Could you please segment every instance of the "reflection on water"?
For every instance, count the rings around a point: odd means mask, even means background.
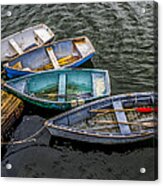
[[[153,44],[156,36],[153,29],[158,27],[154,15],[154,6],[153,2],[134,2],[132,3],[126,3],[70,4],[42,5],[2,6],[2,38],[20,30],[40,23],[46,23],[56,34],[56,40],[70,37],[74,37],[84,35],[88,36],[96,50],[96,54],[91,62],[86,63],[81,67],[91,67],[105,69],[109,70],[111,78],[112,88],[112,94],[140,91],[150,91],[154,89],[155,65],[156,65],[155,54],[156,45]],[[156,149],[153,146],[153,141],[138,145],[112,147],[108,146],[101,147],[93,145],[88,145],[80,143],[76,145],[72,142],[68,142],[51,137],[45,129],[37,138],[36,143],[31,143],[14,146],[9,146],[3,147],[2,156],[2,176],[39,177],[76,178],[113,179],[132,179],[153,180],[155,175],[154,170],[156,166],[154,162]],[[16,139],[22,139],[32,134],[40,128],[46,119],[59,113],[55,111],[50,111],[39,109],[31,105],[26,105],[26,109],[16,128],[9,135]],[[7,162],[13,164],[13,168],[9,170],[4,169]],[[139,169],[144,166],[147,170],[146,174],[140,174]],[[12,16],[6,17],[6,11],[12,11]],[[143,7],[147,11],[143,14],[141,11]]]

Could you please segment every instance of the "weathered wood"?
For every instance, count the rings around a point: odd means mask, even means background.
[[[2,139],[3,137],[7,131],[14,123],[20,116],[23,110],[24,106],[22,101],[11,94],[9,94],[6,92],[2,90],[1,91],[1,99],[2,97],[1,104],[1,122],[1,135]]]
[[[44,24],[40,24],[35,26],[27,28],[11,35],[1,40],[1,62],[4,63],[11,61],[14,59],[15,59],[21,55],[27,53],[40,47],[46,44],[47,44],[51,43],[54,38],[54,34],[51,29]]]
[[[117,116],[115,112],[102,115],[98,115],[102,113],[91,113],[90,110],[107,108],[110,109],[115,108],[112,102],[121,101],[123,108],[144,107],[152,107],[154,102],[157,107],[157,94],[150,92],[146,92],[140,93],[134,93],[111,96],[88,104],[83,105],[82,107],[76,108],[48,120],[45,124],[50,133],[54,136],[60,137],[73,140],[86,142],[89,143],[113,145],[114,144],[130,144],[154,138],[157,133],[157,118],[154,114],[148,112],[144,113],[133,111],[125,113],[127,121],[126,122],[120,118],[117,119]],[[119,124],[129,127],[131,132],[128,134],[123,134],[120,129]],[[150,100],[152,95],[154,97],[154,101]],[[139,126],[143,124],[145,126]],[[97,123],[93,122],[96,121]]]
[[[35,30],[34,31],[35,34],[38,38],[39,36],[39,38],[42,42],[43,43],[47,43],[53,36],[53,34],[51,34],[48,32],[46,32],[48,31],[43,28],[39,28]]]
[[[10,44],[13,48],[19,55],[23,54],[23,51],[19,46],[14,39],[10,39],[9,42]]]
[[[87,94],[87,92],[83,94],[61,94],[49,93],[50,94],[45,93],[40,95],[51,98],[59,97],[60,98],[73,97],[79,98],[85,95],[90,94],[92,93],[88,92]]]
[[[22,77],[8,81],[3,85],[5,89],[16,95],[18,97],[39,106],[46,108],[66,110],[71,109],[72,105],[71,106],[71,101],[79,99],[77,106],[82,104],[85,102],[89,102],[96,99],[108,96],[110,93],[110,83],[108,73],[108,71],[95,69],[83,69],[79,70],[67,69],[60,70],[52,70],[45,72],[37,73]],[[94,73],[100,74],[105,77],[105,81],[106,91],[102,94],[95,97],[92,93],[92,89],[93,83],[91,74]]]
[[[47,64],[43,66],[33,70],[35,72],[44,71],[45,70],[54,69],[53,65],[54,64],[51,63]]]
[[[74,41],[75,43],[77,38],[73,38],[62,40],[55,42],[54,42],[49,45],[45,45],[40,47],[38,47],[39,44],[37,46],[37,50],[33,50],[33,46],[30,45],[30,49],[32,47],[31,51],[28,56],[28,54],[23,49],[23,55],[19,55],[14,49],[14,48],[10,46],[8,41],[7,44],[9,45],[9,49],[12,50],[13,57],[10,57],[10,60],[6,61],[3,63],[3,67],[4,67],[6,71],[6,75],[10,78],[21,76],[28,74],[32,72],[44,71],[50,69],[55,69],[71,67],[77,67],[91,58],[92,58],[95,53],[95,50],[92,45],[88,38],[84,36],[81,37],[77,39],[81,40],[84,39],[84,42],[80,42],[80,46],[78,50],[75,46]],[[19,47],[20,46],[21,46],[16,38],[15,40]],[[83,52],[84,52],[84,56],[80,55],[80,49],[82,53]],[[38,40],[37,41],[37,43],[40,43]],[[21,65],[19,65],[20,63],[19,62],[21,61]],[[13,46],[17,46],[15,45],[13,44]],[[6,54],[4,51],[4,55]],[[18,63],[16,66],[14,65]],[[27,38],[25,41],[28,40]],[[21,67],[22,64],[22,69]]]
[[[90,111],[90,112],[99,113],[105,113],[120,112],[128,112],[132,111],[143,112],[141,113],[146,112],[153,112],[157,111],[157,108],[153,108],[149,107],[145,108],[147,107],[140,107],[136,108],[132,108],[118,109],[99,109],[95,110],[97,109],[91,110]]]
[[[135,109],[131,108],[133,109],[130,108],[128,109],[99,109],[95,110],[97,109],[90,110],[90,112],[97,113],[107,113],[120,112],[124,112],[135,111]]]
[[[125,122],[121,121],[123,122],[119,121],[121,122],[115,121],[113,121],[109,120],[111,121],[105,120],[94,120],[94,123],[101,124],[120,124],[118,123],[125,125],[134,125],[146,127],[156,127],[158,125],[157,122],[126,122],[128,121]]]
[[[46,49],[51,62],[52,62],[52,63],[54,67],[54,69],[56,69],[60,68],[60,67],[57,60],[56,56],[54,54],[52,47],[49,47]]]
[[[58,93],[62,95],[63,93],[63,95],[66,94],[66,74],[60,74],[59,77]],[[64,102],[65,101],[65,97],[62,97],[58,96],[58,101],[63,101]]]
[[[130,134],[131,132],[130,127],[126,125],[123,125],[122,121],[123,122],[127,122],[127,118],[126,117],[125,112],[115,112],[117,121],[118,121],[118,123],[120,130],[123,135]],[[115,110],[118,109],[123,109],[123,106],[121,101],[119,100],[117,101],[113,101],[113,106]]]

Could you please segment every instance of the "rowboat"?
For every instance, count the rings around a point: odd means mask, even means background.
[[[152,92],[144,92],[138,93],[123,94],[109,97],[89,103],[73,109],[55,117],[50,119],[45,122],[45,126],[46,126],[51,135],[61,138],[91,143],[104,144],[114,145],[117,144],[126,144],[146,140],[154,137],[156,134],[157,119],[156,114],[157,110],[152,107],[157,107],[157,95]]]
[[[4,63],[22,55],[32,50],[50,42],[54,39],[54,34],[50,28],[44,24],[40,24],[35,26],[34,26],[21,31],[2,39],[1,44],[1,59],[2,63]]]
[[[3,84],[6,90],[14,94],[20,98],[36,105],[42,107],[60,110],[66,110],[76,106],[81,105],[87,102],[110,95],[110,82],[109,78],[108,71],[104,70],[90,69],[80,69],[76,70],[72,69],[64,69],[60,70],[51,70],[32,74],[11,80]]]
[[[5,69],[9,78],[11,78],[28,74],[51,69],[57,69],[71,67],[77,67],[85,62],[91,58],[92,58],[95,53],[95,50],[88,38],[85,35],[81,37],[76,38],[61,40],[53,43],[53,44],[41,47],[37,49],[23,55],[10,62],[6,63],[4,66]]]

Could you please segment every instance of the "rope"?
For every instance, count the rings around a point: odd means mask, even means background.
[[[44,129],[45,127],[46,129],[46,125],[45,123],[43,127],[42,127],[36,132],[30,136],[24,139],[16,141],[2,142],[0,143],[3,145],[12,145],[25,143],[32,142],[36,142],[36,136],[38,136]]]

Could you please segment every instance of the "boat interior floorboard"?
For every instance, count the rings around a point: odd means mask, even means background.
[[[121,135],[121,132],[119,127],[118,124],[99,124],[94,122],[95,120],[110,121],[117,121],[116,115],[115,112],[110,112],[112,113],[99,113],[93,114],[91,112],[90,118],[85,118],[87,119],[82,120],[78,123],[71,125],[71,129],[72,128],[76,130],[83,130],[87,132],[92,132],[110,135]],[[130,112],[125,112],[126,116],[128,122],[140,122],[154,121],[155,119],[155,114],[154,112],[146,113],[142,113],[135,111],[128,111]],[[133,134],[144,133],[149,131],[149,128],[145,127],[140,125],[127,125],[129,126],[132,133]],[[136,106],[131,108],[133,108],[138,107],[136,108],[142,107],[142,105],[134,105]],[[113,107],[106,107],[102,109],[113,109]],[[153,105],[143,105],[144,108],[145,107],[150,107]],[[126,109],[125,107],[124,109]]]

